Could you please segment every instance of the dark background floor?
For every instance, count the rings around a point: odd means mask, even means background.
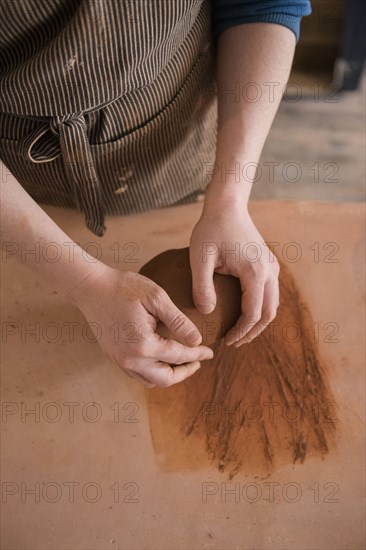
[[[282,101],[262,154],[257,175],[258,180],[253,186],[251,199],[324,200],[329,201],[363,201],[365,197],[365,102],[366,77],[364,77],[358,90],[354,92],[343,92],[335,94],[325,80],[317,77],[305,76],[294,72],[289,80],[298,84],[289,88],[288,100]],[[295,92],[300,96],[299,89],[302,97],[296,100]]]

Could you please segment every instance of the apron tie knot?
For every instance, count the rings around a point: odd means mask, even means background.
[[[75,200],[78,210],[84,213],[87,227],[98,236],[102,236],[105,231],[102,192],[98,176],[95,167],[87,134],[86,122],[83,113],[79,112],[60,116],[56,116],[47,121],[43,122],[34,130],[23,139],[21,144],[22,154],[33,163],[42,163],[51,162],[62,156],[63,165],[73,191]]]

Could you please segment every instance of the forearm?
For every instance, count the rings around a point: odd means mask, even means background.
[[[1,238],[3,254],[3,261],[7,261],[11,257],[15,257],[36,272],[46,280],[52,281],[52,285],[62,294],[66,297],[71,298],[73,289],[88,276],[100,268],[100,262],[97,262],[68,237],[61,229],[28,194],[0,160],[1,190]]]
[[[205,208],[214,206],[218,203],[238,201],[243,205],[247,204],[255,172],[255,166],[259,160],[261,152],[277,110],[291,69],[295,46],[295,35],[291,30],[281,25],[265,23],[250,23],[229,28],[220,34],[217,46],[218,125],[218,132],[216,158],[212,180],[206,195]]]

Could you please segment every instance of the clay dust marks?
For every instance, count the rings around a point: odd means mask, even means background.
[[[201,316],[194,307],[191,294],[191,274],[189,266],[189,253],[187,249],[165,251],[141,268],[141,273],[151,278],[166,290],[175,304],[194,321],[203,336],[203,342],[213,347],[216,357],[204,363],[197,373],[182,383],[171,387],[146,390],[151,432],[155,451],[161,468],[165,470],[191,470],[212,465],[232,477],[239,471],[249,474],[266,475],[282,464],[303,462],[309,456],[325,456],[333,445],[338,413],[336,404],[329,388],[325,366],[319,354],[313,320],[296,287],[293,277],[285,266],[281,264],[280,281],[280,304],[275,321],[255,340],[236,349],[225,345],[220,339],[235,322],[240,312],[241,291],[238,280],[232,277],[215,274],[214,278],[218,301],[215,311],[211,315]],[[165,328],[159,325],[159,333],[169,336]]]

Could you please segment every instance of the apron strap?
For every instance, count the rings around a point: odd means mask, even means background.
[[[22,152],[26,158],[34,163],[40,163],[51,162],[61,155],[66,173],[73,187],[75,200],[78,210],[84,213],[87,227],[98,236],[103,236],[105,231],[103,205],[101,188],[94,164],[89,143],[85,118],[82,113],[73,113],[68,115],[54,117],[47,123],[41,125],[23,139],[21,144]]]

